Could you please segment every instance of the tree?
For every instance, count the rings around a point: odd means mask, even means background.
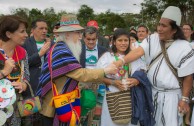
[[[21,17],[27,20],[28,20],[29,13],[29,9],[25,8],[16,8],[18,9],[13,9],[11,10],[11,14],[13,14]]]
[[[146,24],[148,24],[149,28],[150,26],[153,30],[159,20],[163,11],[164,11],[166,7],[171,6],[176,6],[180,8],[182,15],[182,24],[184,23],[188,23],[192,24],[194,23],[194,19],[193,15],[194,11],[194,1],[190,0],[181,0],[177,1],[173,0],[144,0],[143,4],[142,2],[143,9],[140,11],[144,13],[144,17],[146,20]]]
[[[62,16],[62,15],[67,14],[67,12],[63,10],[57,13],[57,17],[59,20],[57,21],[61,21],[60,20]]]
[[[42,10],[40,10],[36,8],[32,8],[29,12],[29,17],[30,21],[34,21],[35,20],[43,17],[43,15],[41,11]]]
[[[44,18],[47,22],[48,26],[48,32],[51,33],[52,33],[52,31],[54,23],[57,23],[55,22],[59,21],[57,14],[55,12],[54,8],[52,7],[48,8],[47,7],[44,11],[43,9],[43,14]]]
[[[96,16],[96,18],[100,27],[100,29],[101,33],[106,34],[112,34],[113,32],[113,30],[115,27],[120,28],[126,28],[126,23],[124,19],[125,18],[123,18],[118,14],[116,14],[112,12],[109,11],[111,10],[108,10],[104,13],[102,13]]]
[[[121,16],[124,20],[126,22],[126,26],[129,31],[130,29],[130,27],[134,26],[138,26],[142,21],[142,15],[140,14],[124,13],[122,14],[121,15]]]
[[[78,11],[77,17],[80,22],[80,23],[82,26],[86,26],[87,22],[91,20],[94,20],[94,16],[95,17],[93,9],[89,7],[86,5],[81,5],[80,9]]]
[[[36,8],[32,8],[29,12],[29,16],[28,21],[30,25],[30,28],[28,29],[31,29],[31,25],[32,21],[35,21],[37,19],[42,19],[43,18],[43,14],[42,14],[41,10],[40,10]]]
[[[18,9],[13,9],[11,10],[11,14],[22,17],[23,19],[27,21],[28,25],[29,26],[30,26],[29,17],[29,9],[25,8],[16,8]],[[27,31],[29,34],[30,28],[30,27],[28,27]]]

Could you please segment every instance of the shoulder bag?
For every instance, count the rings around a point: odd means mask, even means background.
[[[127,90],[115,92],[111,92],[107,91],[106,94],[106,99],[108,107],[109,112],[112,120],[115,124],[128,124],[131,120],[132,115],[132,111],[131,94],[131,90],[129,89]],[[125,73],[128,75],[128,72],[129,74],[131,69],[127,69],[129,70]]]
[[[22,95],[20,93],[19,96],[19,101],[17,103],[18,109],[21,117],[28,116],[38,112],[41,110],[41,103],[39,97],[40,96],[37,96],[35,97],[32,89],[30,83],[29,85],[28,81],[24,81],[26,83],[30,90],[31,96],[31,98],[23,99]],[[21,74],[22,72],[23,73],[24,69],[24,63],[22,60],[21,65]],[[17,81],[23,81],[23,77],[24,75],[22,74],[21,77],[22,78]]]

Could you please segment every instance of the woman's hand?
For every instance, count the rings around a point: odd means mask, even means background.
[[[14,88],[19,90],[19,93],[21,93],[26,90],[27,86],[25,82],[12,82],[12,85]]]
[[[118,87],[116,88],[120,88],[118,89],[122,91],[125,90],[125,85],[121,83],[123,82],[120,80],[113,80],[115,81],[113,86]]]
[[[13,69],[15,66],[15,61],[11,58],[10,58],[6,60],[5,63],[4,67],[2,71],[5,76],[6,76],[11,73]]]
[[[128,80],[126,81],[130,83],[127,84],[127,88],[132,88],[130,87],[136,86],[140,83],[139,82],[137,79],[133,78],[125,78]]]

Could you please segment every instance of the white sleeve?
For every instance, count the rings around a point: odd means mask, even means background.
[[[97,68],[104,68],[108,66],[112,61],[110,52],[107,52],[103,54],[100,58],[97,63]]]
[[[147,64],[149,64],[152,59],[159,54],[160,50],[161,50],[159,41],[159,37],[157,33],[153,34],[149,36],[145,39],[143,40],[142,44],[139,45],[143,48],[144,52],[145,59]]]
[[[189,49],[189,45],[182,54],[182,56],[179,55],[181,58],[179,63],[178,64],[177,71],[178,69],[178,75],[179,77],[183,77],[191,74],[194,73],[194,64],[193,66],[194,62],[194,50],[190,47]]]
[[[149,51],[149,44],[147,40],[149,39],[149,37],[145,39],[144,39],[140,45],[143,49],[145,54]]]

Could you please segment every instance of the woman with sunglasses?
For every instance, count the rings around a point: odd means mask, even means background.
[[[27,58],[27,54],[26,52],[20,45],[24,44],[24,42],[28,35],[27,36],[26,30],[27,26],[27,22],[25,21],[21,18],[17,16],[9,15],[5,16],[2,16],[0,19],[0,70],[0,79],[8,79],[15,90],[16,96],[16,102],[18,98],[18,94],[21,93],[23,94],[27,87],[27,84],[26,84],[29,80],[29,75]],[[18,109],[15,103],[13,105],[14,111],[3,125],[4,126],[20,126],[21,124],[21,119],[18,112],[17,111]],[[9,91],[9,89],[4,89],[5,91]],[[0,110],[6,112],[6,110],[2,109]],[[2,91],[4,94],[3,90]]]

